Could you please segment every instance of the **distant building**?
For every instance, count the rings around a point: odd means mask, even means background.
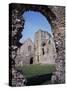
[[[23,44],[19,50],[18,48],[17,55],[15,62],[16,60],[16,65],[23,65],[27,64],[25,65],[34,64],[55,64],[56,52],[55,45],[52,37],[48,32],[40,30],[39,30],[35,33],[34,44],[31,39],[26,40]]]
[[[16,60],[16,64],[19,65],[29,64],[33,64],[34,51],[34,45],[31,39],[27,39],[29,40],[26,40],[23,44],[19,50],[18,48]]]
[[[52,37],[49,33],[45,31],[40,30],[36,32],[35,35],[34,44],[34,48],[35,56],[34,54],[35,58],[34,56],[35,60],[34,58],[35,62],[36,63],[49,64],[55,64],[56,51],[54,42]]]

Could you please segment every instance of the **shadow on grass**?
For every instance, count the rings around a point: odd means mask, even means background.
[[[41,75],[29,78],[27,78],[27,85],[26,83],[27,86],[34,85],[40,85],[44,84],[42,85],[46,84],[50,84],[50,80],[51,80],[52,73],[44,75]],[[49,83],[46,83],[47,82]]]

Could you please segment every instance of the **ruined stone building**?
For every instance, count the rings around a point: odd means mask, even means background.
[[[64,6],[53,6],[49,5],[51,6],[40,5],[24,4],[13,3],[8,6],[10,6],[9,9],[10,10],[9,17],[9,26],[10,24],[9,31],[10,29],[9,34],[9,52],[10,50],[9,57],[9,73],[10,71],[9,76],[9,85],[11,86],[16,86],[17,83],[19,86],[20,86],[21,86],[26,85],[23,82],[23,78],[21,83],[20,85],[19,85],[19,83],[20,82],[16,81],[18,80],[12,77],[14,74],[12,72],[12,67],[16,72],[15,63],[15,59],[16,61],[17,63],[17,49],[20,49],[21,43],[20,45],[19,41],[21,37],[21,32],[22,32],[24,28],[25,20],[23,17],[23,13],[26,11],[30,11],[28,10],[39,12],[43,15],[46,16],[47,19],[51,26],[54,38],[53,38],[54,40],[57,53],[57,58],[55,59],[56,65],[56,72],[54,74],[54,79],[51,81],[55,81],[52,83],[65,83],[65,11],[66,7]],[[15,79],[16,82],[15,85],[14,84],[13,82],[12,84],[12,78]],[[18,72],[17,70],[16,75]],[[15,20],[18,19],[20,20]],[[21,74],[23,75],[22,72]],[[13,52],[13,56],[12,54]]]
[[[16,65],[22,65],[27,64],[25,65],[34,64],[55,64],[56,52],[54,42],[52,37],[48,32],[40,30],[39,30],[35,33],[34,44],[31,39],[26,40],[23,44],[19,50],[18,48],[16,60]]]
[[[34,56],[35,60],[35,63],[50,64],[55,64],[56,52],[54,42],[52,37],[49,33],[45,31],[40,30],[35,33],[35,37],[34,41],[35,39],[34,44],[35,44],[34,47],[35,45],[34,49],[36,50],[34,50],[35,54],[35,58]]]
[[[16,60],[16,65],[21,65],[28,64],[32,64],[33,63],[34,51],[34,45],[31,39],[27,39],[20,48],[19,50],[18,48]]]

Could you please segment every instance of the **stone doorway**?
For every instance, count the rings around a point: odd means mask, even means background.
[[[31,57],[30,60],[30,64],[33,64],[33,57]]]

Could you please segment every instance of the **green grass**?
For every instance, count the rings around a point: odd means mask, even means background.
[[[55,71],[55,65],[49,65],[45,64],[47,65],[37,64],[33,64],[31,65],[18,66],[17,69],[18,70],[22,72],[20,73],[23,73],[25,77],[32,77],[40,75],[49,74]]]

